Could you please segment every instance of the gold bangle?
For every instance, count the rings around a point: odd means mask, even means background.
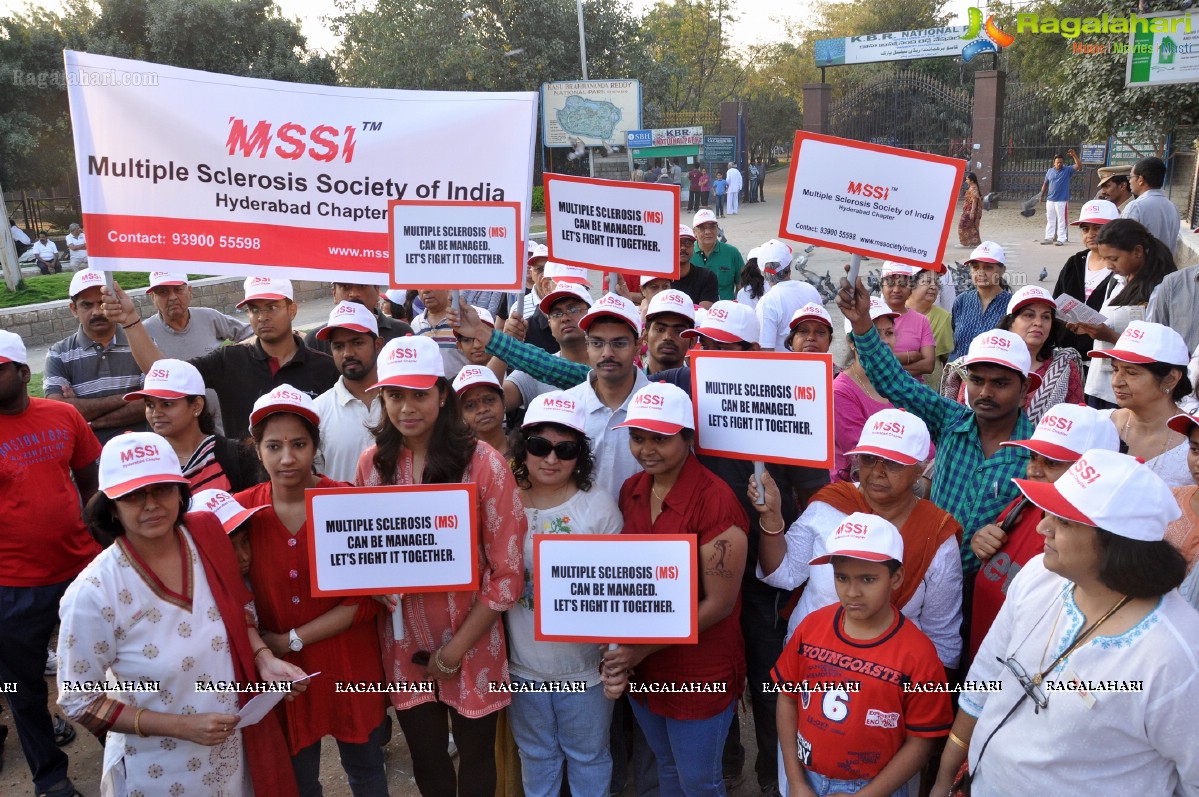
[[[783,526],[778,529],[773,531],[766,529],[759,520],[759,525],[760,531],[768,536],[777,536],[783,533],[786,529],[785,519],[783,525]]]
[[[270,650],[269,646],[263,645],[255,650],[252,659],[256,662],[258,656],[261,652]]]
[[[968,743],[964,741],[953,732],[951,730],[948,736],[948,740],[963,749],[968,751],[969,747]]]
[[[434,653],[434,661],[435,665],[442,674],[451,675],[458,673],[462,666],[461,661],[456,667],[450,668],[446,666],[441,657],[441,647]]]
[[[133,728],[136,735],[142,738],[148,738],[148,734],[142,732],[140,725],[140,721],[141,715],[147,710],[144,708],[139,708],[135,714]]]

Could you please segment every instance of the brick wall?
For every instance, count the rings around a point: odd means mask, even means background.
[[[0,328],[20,335],[27,347],[46,346],[63,339],[78,329],[78,323],[72,315],[68,306],[69,302],[65,300],[0,310]],[[209,307],[231,315],[242,316],[234,307],[244,296],[243,287],[244,279],[239,277],[215,277],[192,282],[193,295],[192,306]],[[329,297],[329,283],[301,281],[293,281],[296,302]],[[128,291],[144,318],[155,312],[144,288]]]

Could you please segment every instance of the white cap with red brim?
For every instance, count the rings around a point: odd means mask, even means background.
[[[669,313],[683,316],[694,325],[695,318],[695,309],[694,304],[690,296],[680,290],[668,289],[658,292],[650,301],[645,317],[647,322],[657,315]]]
[[[547,246],[540,243],[529,242],[527,253],[527,264],[535,259],[541,258],[548,259],[549,253]]]
[[[1144,364],[1157,362],[1184,368],[1189,364],[1190,358],[1186,344],[1181,335],[1170,327],[1147,321],[1131,321],[1112,348],[1105,350],[1093,350],[1088,353],[1091,358],[1109,358],[1118,359],[1124,362]]]
[[[857,444],[847,455],[867,454],[877,456],[904,465],[912,465],[928,460],[931,448],[930,433],[924,421],[917,416],[900,409],[887,408],[872,415],[865,421]]]
[[[586,332],[594,321],[601,318],[611,318],[625,322],[633,328],[635,335],[641,335],[642,327],[640,313],[636,305],[623,297],[613,293],[607,293],[595,302],[579,322],[579,326]]]
[[[99,463],[99,489],[109,498],[114,500],[151,484],[162,483],[188,484],[189,480],[183,476],[178,457],[169,442],[164,438],[152,432],[128,432],[114,437],[104,445]]]
[[[911,277],[918,271],[915,267],[893,261],[884,261],[880,274],[880,278],[886,278],[894,276],[904,276]]]
[[[899,313],[890,309],[890,308],[880,297],[872,296],[869,302],[869,316],[872,323],[880,318],[888,317],[893,319],[899,317]],[[847,334],[852,332],[852,323],[849,319],[845,319],[843,323],[844,330]]]
[[[189,362],[176,359],[163,359],[154,362],[147,372],[141,389],[123,395],[124,401],[133,401],[147,397],[171,400],[177,400],[192,396],[203,396],[206,392],[205,382],[198,369]]]
[[[79,294],[93,287],[101,287],[105,285],[105,277],[103,272],[93,270],[88,268],[75,272],[70,281],[68,295],[70,299],[74,300]]]
[[[250,417],[250,425],[254,426],[272,414],[289,413],[297,415],[319,426],[320,417],[310,396],[302,391],[288,384],[284,384],[259,397],[254,403]]]
[[[1017,313],[1027,305],[1040,302],[1048,305],[1056,311],[1056,303],[1051,293],[1042,287],[1034,285],[1027,285],[1018,289],[1010,298],[1006,310],[1007,314],[1011,315]]]
[[[580,267],[563,264],[555,261],[549,261],[545,265],[542,275],[557,282],[571,282],[583,285],[589,288],[591,287],[587,269]]]
[[[967,263],[974,261],[996,263],[1001,265],[1005,265],[1005,253],[1003,249],[999,244],[989,241],[985,241],[975,248],[967,259]]]
[[[845,518],[825,541],[826,553],[811,559],[810,564],[816,566],[830,563],[833,557],[839,556],[880,563],[893,560],[903,562],[903,539],[897,528],[884,518],[871,514],[855,512]]]
[[[521,428],[529,428],[547,423],[556,424],[586,434],[584,409],[582,404],[564,391],[552,391],[537,396],[529,402]]]
[[[723,343],[756,343],[760,336],[760,323],[753,308],[733,301],[722,300],[715,303],[709,308],[701,326],[682,332],[681,337],[704,336]]]
[[[373,312],[364,306],[355,302],[341,301],[330,312],[327,325],[315,334],[316,340],[328,340],[335,329],[345,329],[362,333],[370,333],[378,337],[379,332],[377,320]]]
[[[679,224],[678,236],[680,239],[684,238],[688,238],[692,240],[696,240],[696,236],[692,228],[684,224]]]
[[[694,228],[706,223],[717,222],[717,218],[714,212],[710,209],[701,209],[694,214],[691,226]]]
[[[189,284],[186,274],[162,271],[150,272],[149,283],[149,290],[159,287],[185,286]]]
[[[1172,430],[1188,438],[1195,429],[1199,427],[1199,419],[1194,415],[1183,413],[1171,417],[1167,422],[1167,426]]]
[[[247,278],[244,282],[244,299],[237,303],[236,307],[240,308],[252,301],[277,301],[282,300],[293,301],[294,295],[291,280],[258,276]]]
[[[230,494],[224,490],[210,489],[199,492],[192,496],[191,511],[196,512],[204,511],[213,513],[221,522],[226,534],[232,534],[239,526],[256,513],[270,505],[262,505],[249,508],[244,507]]]
[[[1118,432],[1108,416],[1086,405],[1062,403],[1050,408],[1041,419],[1029,440],[1000,441],[1000,446],[1011,446],[1020,447],[1057,461],[1075,461],[1086,451],[1094,449],[1117,451],[1121,445]]]
[[[636,428],[664,435],[675,435],[685,428],[694,429],[693,407],[690,397],[680,388],[667,382],[652,382],[635,393],[630,401],[624,422],[617,424],[615,428]]]
[[[1151,542],[1163,540],[1167,525],[1181,517],[1182,513],[1172,492],[1165,482],[1146,465],[1134,457],[1110,450],[1092,449],[1087,451],[1061,476],[1053,484],[1014,478],[1016,485],[1030,501],[1047,513],[1072,521],[1095,527],[1132,540]]]
[[[1120,218],[1120,211],[1115,204],[1107,200],[1092,200],[1083,204],[1077,221],[1071,223],[1070,226],[1077,226],[1084,224],[1102,225]]]
[[[475,386],[485,386],[493,388],[502,392],[503,388],[495,374],[488,367],[470,365],[461,369],[452,383],[452,389],[460,396]]]
[[[594,303],[590,293],[583,284],[568,282],[556,283],[555,288],[540,301],[539,308],[543,313],[548,315],[551,307],[560,300],[568,298],[573,298],[583,302],[590,307]]]
[[[27,351],[21,337],[15,333],[5,330],[0,330],[0,364],[11,362],[25,365],[27,361]]]
[[[1041,385],[1041,377],[1031,371],[1031,357],[1026,344],[1020,336],[1007,330],[993,329],[979,334],[971,341],[967,354],[962,361],[963,365],[989,364],[1001,366],[1018,372],[1030,381],[1026,392],[1031,392]]]
[[[793,315],[789,323],[789,328],[793,330],[802,322],[806,320],[817,320],[828,326],[831,330],[833,326],[831,316],[822,305],[814,303],[807,303],[798,309]]]
[[[382,349],[377,361],[378,382],[371,386],[369,390],[391,387],[424,390],[432,389],[440,378],[444,377],[444,362],[438,344],[430,338],[421,336],[406,336],[391,340]]]

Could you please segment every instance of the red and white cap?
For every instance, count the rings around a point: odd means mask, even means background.
[[[623,297],[613,293],[607,293],[595,302],[579,322],[579,326],[586,332],[593,321],[599,318],[608,317],[623,321],[632,327],[636,335],[641,335],[642,327],[640,313],[636,305]]]
[[[911,277],[918,271],[915,267],[893,261],[884,261],[881,268],[880,278],[886,278],[894,276],[906,276]]]
[[[865,454],[878,456],[905,465],[913,465],[928,459],[931,447],[931,438],[926,424],[920,417],[900,409],[888,408],[871,415],[865,422],[857,445],[847,455]]]
[[[547,423],[557,424],[585,434],[585,412],[582,404],[564,391],[552,391],[536,396],[529,404],[522,423],[522,428],[528,428]]]
[[[899,313],[890,309],[890,307],[880,298],[876,296],[870,297],[869,314],[872,323],[877,319],[885,317],[895,318],[899,317]],[[847,334],[852,332],[852,322],[845,318],[843,326],[844,330]]]
[[[659,292],[650,301],[645,318],[647,322],[658,314],[670,313],[684,316],[694,325],[695,319],[695,306],[690,296],[680,290],[668,289]]]
[[[995,263],[1005,266],[1005,254],[1003,248],[997,243],[990,241],[983,241],[980,245],[973,250],[966,262],[977,261]]]
[[[702,325],[683,332],[682,337],[704,336],[720,342],[729,343],[749,342],[756,343],[760,337],[760,323],[753,308],[730,300],[721,300],[711,306],[703,320]]]
[[[154,362],[144,378],[143,387],[139,390],[126,393],[123,397],[125,401],[133,401],[147,396],[161,399],[176,400],[191,396],[204,396],[206,391],[205,383],[198,369],[189,362],[177,359],[162,359]]]
[[[709,209],[700,209],[694,214],[691,227],[693,228],[697,227],[704,223],[717,222],[717,218],[713,210]]]
[[[1185,342],[1179,333],[1167,326],[1147,321],[1131,321],[1112,348],[1107,350],[1091,350],[1088,355],[1093,358],[1112,358],[1131,363],[1150,363],[1157,362],[1185,368],[1191,359]]]
[[[1026,285],[1015,291],[1009,300],[1007,307],[1007,314],[1011,315],[1017,313],[1025,306],[1038,302],[1047,304],[1056,312],[1056,303],[1053,296],[1048,290],[1036,285]]]
[[[1062,403],[1049,409],[1038,424],[1031,438],[1027,440],[1003,441],[999,445],[1020,447],[1057,461],[1075,461],[1086,451],[1094,449],[1118,451],[1120,446],[1119,435],[1109,417],[1086,405]]]
[[[787,271],[790,267],[793,254],[791,248],[782,242],[775,239],[771,239],[764,243],[758,248],[757,261],[764,275],[771,276]]]
[[[1019,372],[1026,377],[1030,376],[1031,366],[1031,359],[1027,346],[1021,337],[1015,333],[1007,330],[994,329],[978,334],[970,343],[967,354],[963,361],[966,366],[983,363],[999,365]]]
[[[333,309],[330,313],[327,325],[314,334],[317,340],[327,340],[335,329],[346,329],[363,333],[370,333],[378,337],[378,324],[375,315],[366,307],[355,302],[341,301]]]
[[[105,285],[105,277],[103,272],[86,268],[79,271],[75,272],[70,281],[68,295],[72,300],[81,293],[90,288],[95,287],[101,287]]]
[[[25,365],[27,361],[27,351],[22,339],[19,335],[5,330],[0,330],[0,364],[11,362]]]
[[[429,390],[435,386],[438,379],[444,377],[444,363],[438,344],[430,338],[421,336],[408,336],[392,339],[382,349],[377,361],[377,371],[379,382],[367,389],[372,390],[387,387],[399,387],[417,390]]]
[[[149,290],[159,287],[181,286],[189,284],[186,275],[187,274],[163,271],[150,272],[149,283]]]
[[[564,282],[569,283],[577,283],[589,288],[591,287],[587,269],[580,267],[568,265],[553,261],[549,261],[545,264],[543,275],[554,280],[556,284]]]
[[[257,300],[293,300],[294,296],[291,280],[268,277],[256,276],[247,278],[244,282],[244,299],[235,306],[239,309],[249,302]]]
[[[1078,226],[1085,223],[1089,224],[1102,225],[1120,218],[1120,211],[1115,204],[1107,200],[1094,199],[1083,204],[1077,221],[1072,222],[1070,226]]]
[[[126,432],[111,439],[104,445],[99,463],[99,489],[109,498],[114,500],[150,484],[163,483],[188,484],[188,479],[183,476],[178,457],[169,442],[159,435],[151,432]]]
[[[1188,438],[1194,429],[1199,427],[1199,419],[1194,415],[1182,413],[1174,416],[1169,419],[1167,423],[1168,427],[1174,431]]]
[[[478,386],[487,386],[503,392],[503,389],[498,379],[489,367],[469,365],[461,369],[452,383],[453,390],[460,396],[472,388]]]
[[[478,317],[481,323],[482,323],[490,328],[494,329],[495,325],[495,320],[493,314],[488,310],[484,308],[472,305],[471,305]]]
[[[527,247],[527,264],[535,259],[542,258],[548,259],[549,253],[547,246],[543,244],[530,241]]]
[[[761,246],[750,249],[745,258],[746,263],[752,260],[756,263],[761,249]]]
[[[845,518],[825,541],[826,553],[811,560],[810,565],[821,565],[830,563],[833,557],[840,556],[874,562],[903,561],[903,539],[898,529],[885,519],[877,515],[855,512]]]
[[[803,321],[808,320],[817,320],[825,324],[831,329],[833,328],[831,316],[823,306],[819,304],[809,302],[798,309],[793,315],[789,323],[789,328],[793,330]]]
[[[539,304],[541,311],[548,315],[552,306],[559,301],[566,298],[573,298],[583,302],[590,307],[594,302],[588,289],[582,284],[570,282],[557,282],[553,290],[544,297]]]
[[[191,512],[210,512],[216,515],[227,534],[232,534],[244,522],[260,510],[265,509],[269,505],[264,505],[248,508],[244,507],[230,494],[224,490],[208,489],[192,495]]]
[[[632,427],[660,434],[669,435],[678,434],[683,428],[694,429],[693,407],[690,397],[680,388],[667,382],[652,382],[636,392],[629,402],[624,423],[617,424],[615,428]]]
[[[272,414],[289,413],[298,415],[319,426],[320,417],[310,396],[304,392],[288,384],[284,384],[259,397],[254,403],[250,417],[250,425],[254,426]]]
[[[1137,458],[1116,451],[1092,449],[1085,452],[1061,477],[1051,484],[1019,479],[1013,480],[1026,497],[1045,512],[1076,522],[1102,529],[1129,539],[1149,542],[1162,540],[1167,526],[1182,514],[1171,490],[1161,478]]]
[[[681,239],[684,238],[689,238],[696,241],[696,236],[692,227],[679,223],[678,237]]]
[[[383,292],[383,296],[394,305],[402,305],[406,300],[406,289],[389,289]]]

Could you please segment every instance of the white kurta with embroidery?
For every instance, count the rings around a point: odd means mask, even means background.
[[[59,681],[158,681],[158,691],[110,691],[108,697],[126,704],[125,712],[139,708],[170,714],[238,713],[236,693],[198,690],[196,684],[234,681],[234,669],[225,627],[190,536],[184,531],[191,576],[191,607],[162,591],[123,550],[122,544],[114,544],[95,558],[67,589],[60,606],[61,627],[58,647]],[[179,739],[157,736],[146,737],[109,731],[106,739],[101,793],[106,797],[242,797],[253,794],[240,731],[221,745],[210,747]],[[73,720],[84,716],[97,698],[96,692],[63,691],[60,685],[59,703]]]

